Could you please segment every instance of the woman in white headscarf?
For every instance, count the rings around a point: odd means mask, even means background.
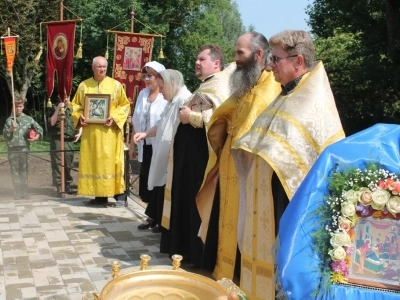
[[[139,195],[142,201],[146,203],[150,201],[152,192],[147,189],[149,171],[150,167],[153,149],[152,145],[155,137],[146,138],[137,144],[138,150],[136,154],[133,138],[136,132],[143,132],[152,127],[157,123],[168,102],[164,98],[158,87],[157,81],[157,77],[159,77],[159,72],[164,71],[165,67],[161,64],[155,61],[151,61],[146,63],[142,70],[142,80],[145,82],[146,86],[143,90],[141,90],[137,98],[132,119],[133,128],[132,137],[129,149],[129,159],[137,159],[141,163],[139,177]],[[147,229],[152,226],[150,223],[138,225],[138,229],[141,230]]]
[[[148,183],[148,189],[153,191],[152,197],[146,209],[145,214],[158,225],[151,230],[154,232],[159,232],[159,225],[161,222],[164,198],[164,193],[169,154],[176,131],[180,121],[178,117],[179,109],[187,99],[192,95],[185,85],[182,74],[176,70],[168,69],[159,73],[160,76],[157,81],[160,91],[168,102],[163,113],[161,115],[161,119],[157,122],[155,126],[143,132],[136,133],[133,138],[134,142],[137,143],[146,138],[156,136],[153,145],[153,154],[150,169]]]

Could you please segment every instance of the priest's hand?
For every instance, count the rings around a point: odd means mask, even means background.
[[[85,126],[88,124],[84,121],[86,120],[84,116],[82,114],[80,117],[80,124],[81,126]]]
[[[182,124],[188,124],[189,122],[189,116],[192,110],[188,107],[186,106],[182,106],[181,108],[180,106],[179,117],[179,118]]]
[[[111,116],[108,118],[107,119],[104,125],[104,126],[108,126],[109,127],[113,124],[114,120],[112,116]]]
[[[146,138],[147,135],[146,132],[139,132],[141,133],[136,133],[133,138],[133,139],[136,144],[140,142],[141,141]]]

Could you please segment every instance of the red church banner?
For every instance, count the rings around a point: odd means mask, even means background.
[[[151,61],[154,37],[150,35],[136,33],[122,32],[115,32],[115,48],[113,68],[113,78],[122,83],[125,89],[127,97],[131,103],[131,107],[134,107],[134,103],[142,85],[141,78],[141,71],[144,65],[149,61]]]
[[[72,88],[73,66],[74,45],[75,35],[75,22],[66,21],[64,22],[58,22],[48,24],[47,29],[47,66],[46,85],[48,97],[50,97],[53,92],[54,86],[54,76],[56,72],[57,74],[58,94],[62,100],[65,94],[69,96]]]
[[[16,53],[16,38],[15,36],[13,37],[5,37],[4,40],[6,56],[7,66],[7,71],[11,73],[12,71]]]

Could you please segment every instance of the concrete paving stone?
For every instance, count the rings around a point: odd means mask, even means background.
[[[101,292],[101,291],[108,282],[108,280],[100,280],[98,281],[93,281],[93,285],[94,285],[96,291]],[[90,290],[85,290],[88,291],[92,291]]]
[[[67,295],[67,291],[64,285],[49,285],[45,286],[38,286],[36,287],[37,293],[40,299],[46,299],[41,297],[46,297],[58,295]]]
[[[62,230],[53,230],[51,231],[47,231],[45,234],[46,238],[49,242],[52,241],[67,241],[68,239],[68,237],[66,233]]]
[[[36,297],[36,288],[34,287],[27,287],[25,288],[21,288],[21,297],[25,299],[32,299],[32,297]]]
[[[41,196],[14,204],[6,203],[0,194],[0,262],[0,299],[3,291],[4,299],[41,299],[57,299],[80,300],[85,292],[95,290],[99,292],[111,277],[111,263],[116,260],[121,263],[121,268],[129,268],[140,265],[140,254],[147,253],[153,257],[153,264],[159,264],[172,263],[167,255],[160,254],[158,246],[160,235],[153,234],[149,231],[142,232],[137,230],[138,220],[145,218],[143,207],[128,199],[129,208],[121,208],[89,207],[84,204],[89,199],[73,196],[62,199],[56,199],[46,196],[41,200]],[[37,292],[34,296],[28,294]],[[25,288],[22,295],[21,288]]]
[[[6,300],[12,300],[21,299],[22,294],[20,289],[18,288],[6,288],[5,293],[6,291]]]
[[[48,276],[48,281],[50,285],[58,285],[63,284],[62,276],[61,275],[59,276]]]
[[[66,289],[68,293],[68,294],[75,293],[81,293],[81,295],[83,295],[83,291],[81,290],[80,285],[78,282],[67,282],[67,281],[63,283],[66,285]]]
[[[0,228],[1,240],[4,241],[6,240],[10,242],[13,241],[19,241],[23,239],[23,236],[21,231],[11,231],[10,225],[9,224],[7,225],[8,229],[4,228],[3,227],[2,229],[3,225],[0,225]]]
[[[14,257],[8,257],[4,258],[3,256],[3,264],[4,266],[15,265],[16,263],[16,258]]]
[[[52,300],[69,300],[71,299],[69,295],[54,295],[52,298]]]

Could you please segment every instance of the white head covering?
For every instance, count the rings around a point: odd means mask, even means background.
[[[149,67],[153,69],[158,73],[165,70],[165,66],[160,63],[156,61],[149,61],[151,62],[147,62],[142,69],[142,72],[146,72],[146,67]]]
[[[184,81],[182,73],[176,70],[170,69],[166,69],[168,70],[162,71],[159,73],[164,83],[164,95],[166,100],[170,101],[174,98],[177,93],[184,85]]]

